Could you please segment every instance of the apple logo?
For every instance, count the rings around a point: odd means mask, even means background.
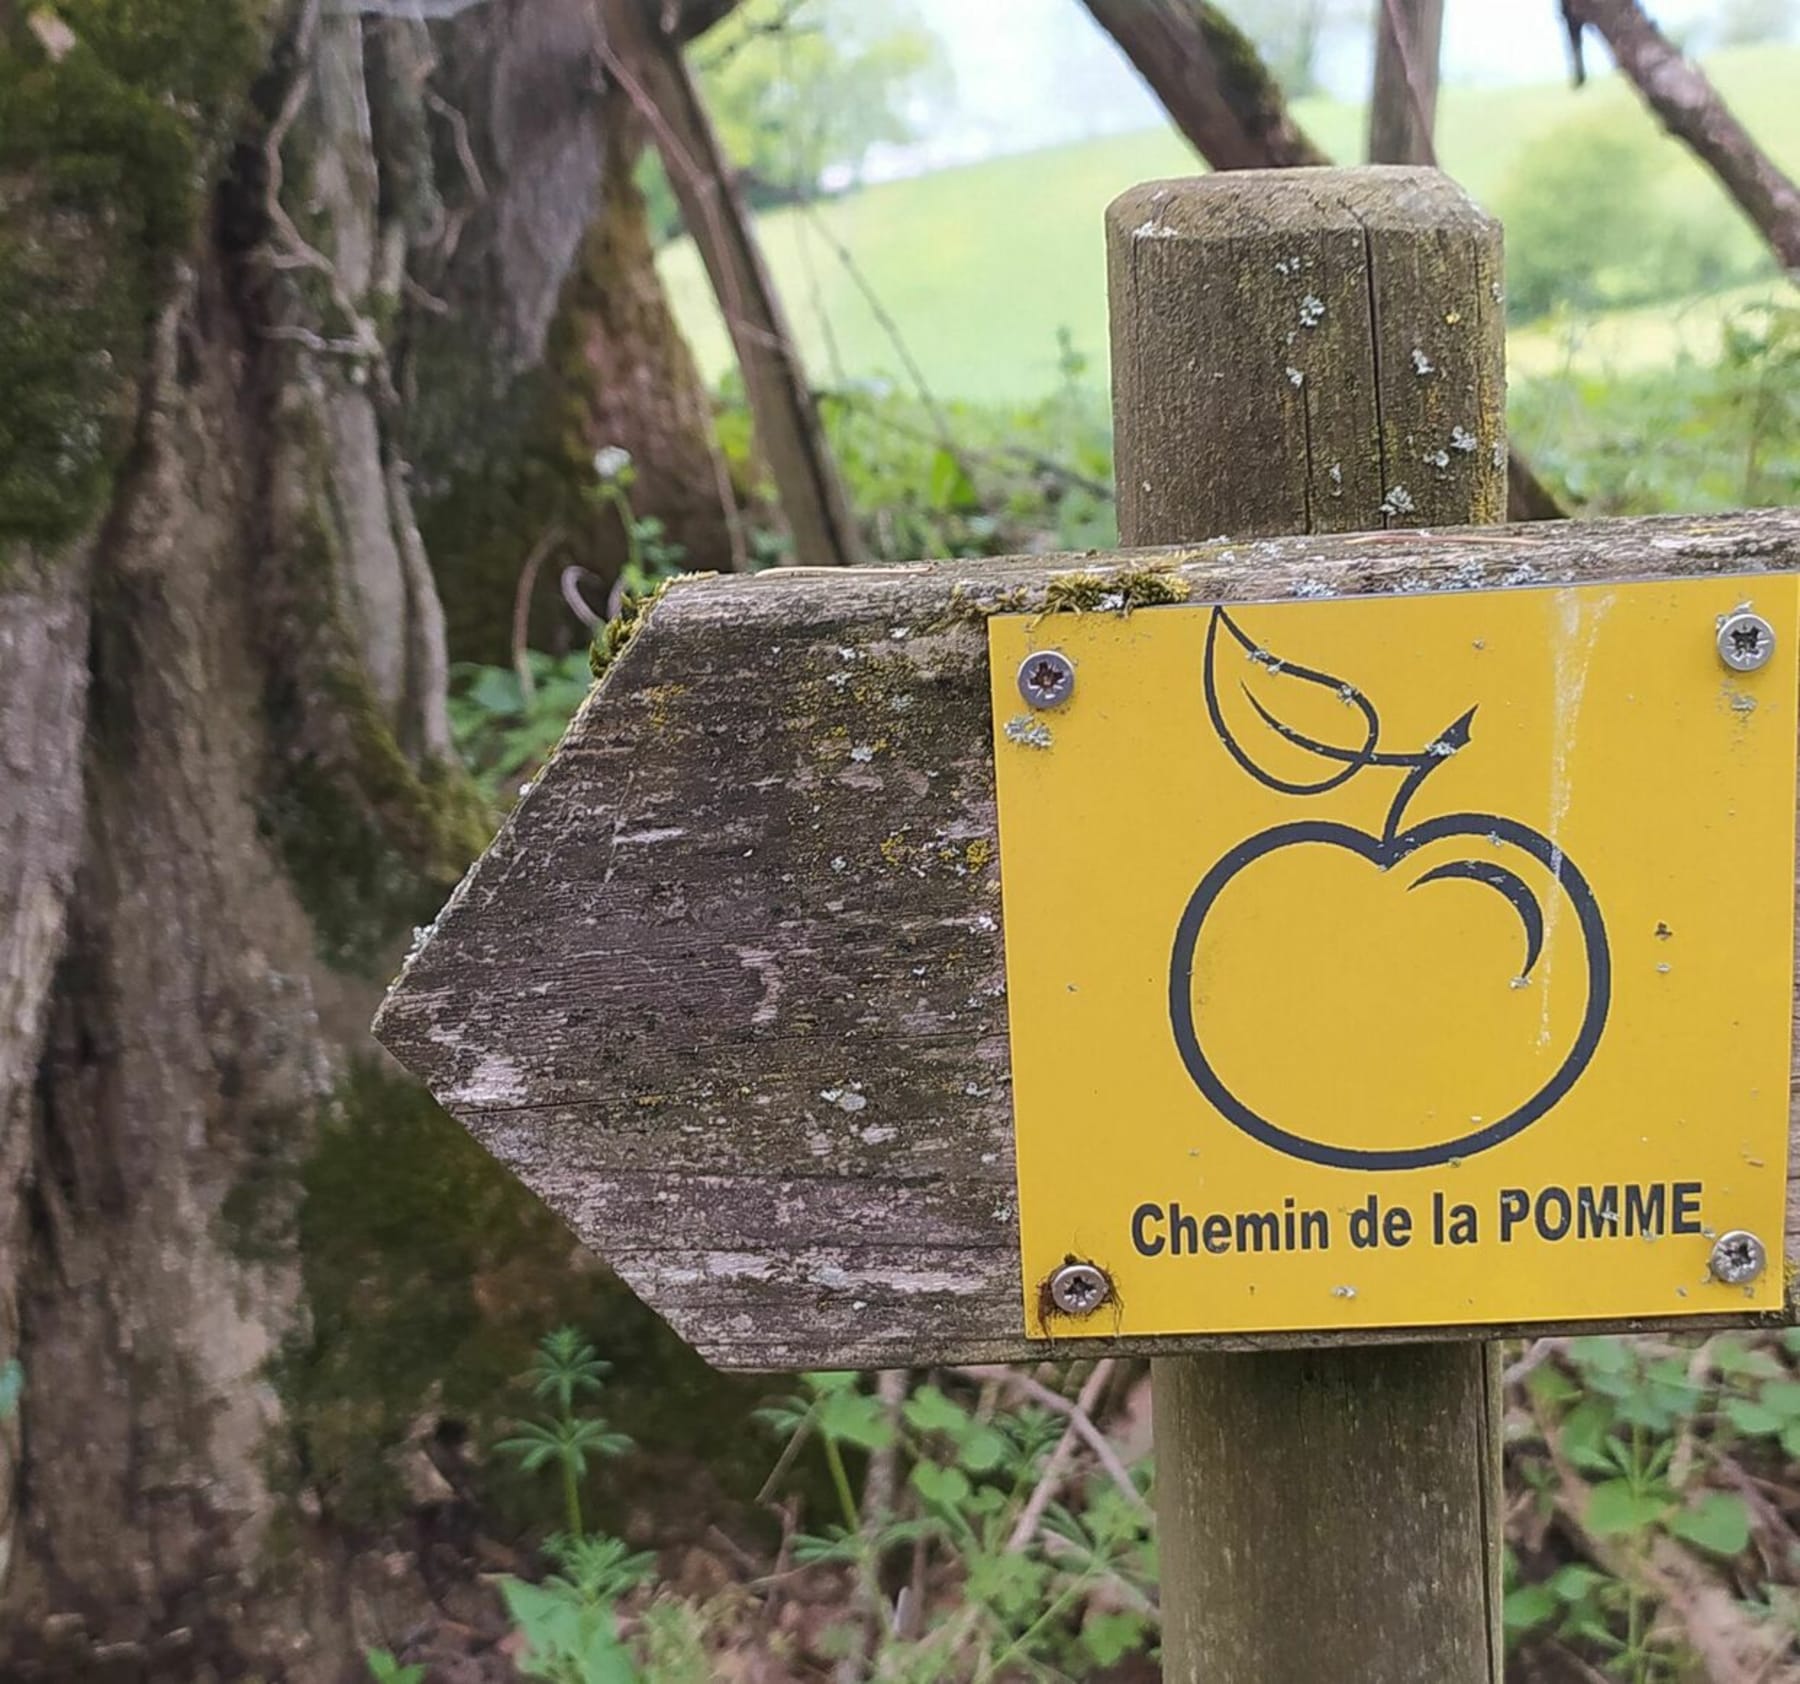
[[[1170,1013],[1175,1042],[1189,1075],[1212,1106],[1235,1127],[1272,1148],[1307,1162],[1346,1169],[1391,1170],[1420,1168],[1471,1156],[1516,1136],[1551,1110],[1574,1086],[1593,1057],[1606,1023],[1611,993],[1610,951],[1600,907],[1586,878],[1551,839],[1518,820],[1490,813],[1454,812],[1407,823],[1407,811],[1435,770],[1470,745],[1475,708],[1463,713],[1420,750],[1397,752],[1382,749],[1379,714],[1364,693],[1337,677],[1278,659],[1252,641],[1222,607],[1212,609],[1204,658],[1204,691],[1211,725],[1236,765],[1264,787],[1294,798],[1317,797],[1376,767],[1403,772],[1379,834],[1329,819],[1299,819],[1254,833],[1230,849],[1207,871],[1187,902],[1175,933],[1170,970]],[[1574,911],[1586,958],[1586,1002],[1571,1046],[1546,1079],[1504,1114],[1454,1138],[1388,1148],[1348,1147],[1315,1138],[1298,1120],[1283,1123],[1261,1114],[1226,1085],[1206,1047],[1204,1013],[1195,1010],[1194,968],[1206,942],[1208,919],[1226,888],[1284,850],[1325,848],[1342,851],[1386,874],[1429,845],[1463,840],[1470,853],[1424,871],[1407,886],[1411,891],[1457,879],[1483,886],[1504,898],[1519,918],[1524,949],[1519,978],[1528,980],[1545,943],[1545,912],[1536,892],[1506,861],[1533,862]],[[1276,774],[1254,760],[1228,725],[1219,699],[1221,633],[1276,679],[1326,687],[1360,719],[1362,741],[1352,748],[1320,741],[1285,724],[1245,686],[1241,687],[1258,717],[1287,744],[1320,762],[1320,776],[1308,782]]]

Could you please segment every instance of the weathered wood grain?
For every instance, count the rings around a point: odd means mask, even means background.
[[[1499,517],[1506,501],[1499,229],[1441,174],[1403,169],[1280,173],[1163,183],[1148,191],[1157,221],[1138,222],[1141,188],[1108,212],[1115,435],[1121,533],[1128,542],[1180,542],[1210,531],[1312,533],[1370,528],[1418,518],[1473,524]],[[1163,1672],[1171,1684],[1299,1684],[1318,1676],[1322,1656],[1360,1684],[1500,1684],[1499,1412],[1494,1345],[1462,1341],[1389,1349],[1170,1355],[1152,1362],[1164,1595]],[[1196,473],[1189,431],[1196,417],[1219,433]]]
[[[1506,514],[1501,232],[1450,179],[1428,169],[1266,170],[1144,184],[1125,193],[1107,211],[1119,529],[1128,542],[1170,542],[1224,531],[1237,536],[1488,522]]]
[[[385,1004],[376,1028],[388,1047],[712,1362],[755,1369],[1000,1360],[1044,1353],[1022,1333],[984,613],[1094,597],[1097,581],[1125,600],[1185,589],[1197,603],[1800,569],[1800,510],[1738,516],[1224,542],[1156,552],[809,571],[686,581],[670,586],[573,724],[555,759],[454,897]],[[1222,1337],[1133,1342],[1136,1351],[1232,1348],[1279,1341]],[[1396,1338],[1485,1337],[1481,1329],[1418,1330]]]
[[[1153,1364],[1165,1684],[1309,1684],[1326,1679],[1369,1684],[1499,1684],[1500,1414],[1491,1358],[1494,1347],[1417,1347],[1315,1350],[1161,1361]]]

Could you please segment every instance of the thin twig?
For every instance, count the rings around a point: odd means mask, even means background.
[[[723,44],[709,57],[696,57],[693,68],[700,75],[710,75],[722,69],[752,41],[770,37],[786,36],[792,32],[793,19],[811,0],[785,0],[783,7],[775,17],[763,22],[754,22],[745,26],[735,38]],[[813,34],[819,33],[819,26],[813,25],[806,28],[802,33]]]
[[[569,565],[562,570],[559,580],[559,589],[565,603],[577,619],[591,632],[596,631],[606,624],[606,617],[592,608],[581,594],[580,583],[585,578],[601,583],[598,575],[579,565]]]
[[[1069,1418],[1074,1429],[1083,1439],[1114,1483],[1139,1510],[1147,1510],[1148,1506],[1111,1444],[1081,1407],[1029,1376],[1004,1366],[979,1365],[959,1367],[949,1370],[977,1380],[997,1380],[1042,1406]]]
[[[1115,494],[1112,486],[1026,446],[1008,444],[997,447],[961,447],[961,455],[975,463],[996,466],[1006,458],[1089,494],[1104,502],[1112,502]],[[857,408],[875,425],[898,435],[926,443],[938,442],[937,436],[887,415],[875,408],[862,404],[859,394],[853,390],[827,390],[817,394]]]
[[[933,392],[897,321],[886,307],[846,245],[836,237],[812,203],[806,201],[800,208],[817,233],[837,259],[869,307],[884,335],[895,352],[938,431],[941,444],[955,455],[957,450],[947,414]]]
[[[527,645],[531,602],[541,564],[554,548],[564,541],[564,533],[560,524],[552,522],[541,534],[529,553],[516,581],[511,630],[511,653],[523,700],[529,704],[535,696],[535,681],[530,670]]]
[[[1680,1436],[1669,1463],[1668,1478],[1670,1486],[1678,1492],[1685,1488],[1696,1450],[1697,1412],[1688,1416],[1682,1426]],[[1698,1392],[1711,1366],[1715,1339],[1707,1338],[1694,1350],[1686,1371],[1686,1380]]]
[[[1503,1371],[1501,1379],[1502,1389],[1508,1391],[1520,1385],[1550,1358],[1561,1353],[1567,1346],[1567,1339],[1546,1337],[1533,1340],[1522,1356]]]
[[[1007,1545],[1008,1552],[1017,1552],[1026,1548],[1036,1534],[1045,1512],[1058,1493],[1067,1473],[1079,1435],[1075,1420],[1071,1419],[1046,1462],[1044,1469],[1009,1537]],[[1079,1415],[1090,1415],[1106,1385],[1113,1365],[1113,1358],[1099,1360],[1083,1386],[1074,1406]]]

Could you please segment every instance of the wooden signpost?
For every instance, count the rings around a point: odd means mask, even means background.
[[[1325,170],[1211,177],[1134,189],[1108,213],[1121,535],[1160,550],[679,581],[647,612],[540,779],[407,964],[376,1025],[389,1049],[710,1361],[734,1368],[904,1367],[1130,1351],[1154,1361],[1166,1677],[1233,1684],[1308,1679],[1498,1681],[1499,1507],[1494,1338],[1521,1329],[1680,1326],[1784,1317],[1783,1260],[1797,1250],[1788,1164],[1800,511],[1471,531],[1504,508],[1503,323],[1499,230],[1434,172]]]

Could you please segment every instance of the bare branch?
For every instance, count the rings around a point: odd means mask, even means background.
[[[1565,14],[1578,34],[1581,26],[1591,27],[1605,40],[1617,64],[1664,126],[1705,163],[1766,239],[1784,269],[1800,272],[1800,186],[1781,171],[1741,124],[1701,70],[1663,35],[1636,0],[1566,0]]]
[[[1375,72],[1369,112],[1368,158],[1371,163],[1436,165],[1434,133],[1439,76],[1444,0],[1383,0],[1377,19]]]

